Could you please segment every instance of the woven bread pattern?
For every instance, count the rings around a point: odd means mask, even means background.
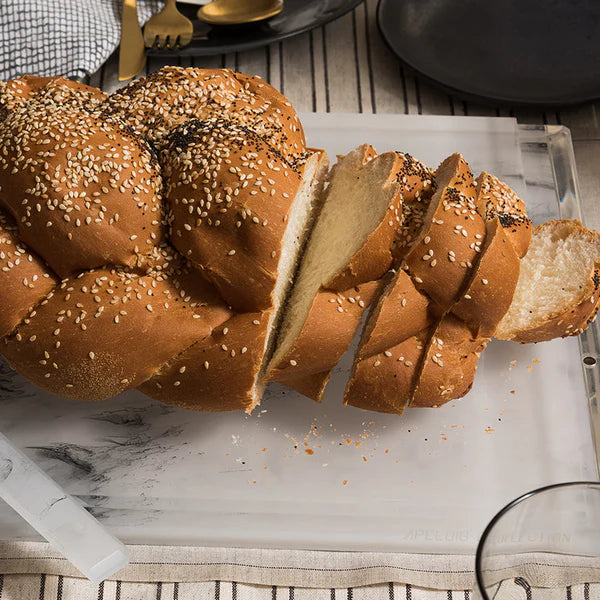
[[[144,392],[161,396],[165,372],[178,374],[167,380],[179,405],[211,410],[249,408],[249,384],[226,404],[203,405],[202,394],[193,388],[199,378],[210,379],[213,372],[243,379],[261,361],[288,212],[300,185],[303,162],[306,158],[304,135],[296,113],[284,97],[261,80],[227,71],[168,67],[107,97],[103,92],[68,80],[27,77],[0,84],[0,352],[14,369],[45,390],[61,396],[83,400],[101,400],[144,384]],[[195,360],[178,363],[191,353]]]

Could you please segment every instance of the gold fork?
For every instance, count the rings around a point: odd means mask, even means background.
[[[185,46],[191,42],[193,31],[193,23],[179,11],[176,6],[176,0],[166,0],[165,5],[161,12],[151,17],[144,27],[144,42],[146,47],[152,47],[156,45],[159,49],[163,47],[170,49],[176,46]]]

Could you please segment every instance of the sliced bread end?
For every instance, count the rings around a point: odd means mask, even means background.
[[[553,220],[535,227],[528,252],[521,261],[519,278],[512,304],[494,335],[500,339],[513,340],[525,343],[546,341],[558,337],[565,337],[581,333],[595,316],[600,304],[600,294],[598,290],[600,283],[600,234],[585,228],[578,220]]]

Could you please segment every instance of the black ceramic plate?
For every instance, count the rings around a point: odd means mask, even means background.
[[[379,29],[390,48],[405,63],[428,78],[459,94],[513,104],[558,105],[578,103],[600,98],[600,0],[379,0],[377,15]]]
[[[147,50],[148,56],[205,56],[246,50],[267,45],[310,30],[340,17],[360,4],[362,0],[284,0],[284,10],[275,17],[261,22],[239,26],[211,26],[198,20],[196,14],[199,6],[182,4],[177,7],[194,22],[194,36],[192,42],[184,48],[169,50],[153,48]]]

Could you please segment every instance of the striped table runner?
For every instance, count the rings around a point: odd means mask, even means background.
[[[96,586],[77,579],[60,576],[42,575],[32,576],[26,575],[0,576],[0,599],[5,600],[218,600],[471,600],[471,591],[431,590],[403,584],[391,583],[353,588],[312,589],[291,587],[259,586],[234,582],[166,583],[137,583],[117,581],[108,581]],[[553,591],[551,600],[597,600],[600,596],[600,584],[583,584]],[[515,600],[535,600],[539,591],[518,582],[514,585],[516,594],[509,596]],[[544,600],[549,596],[543,595]]]

